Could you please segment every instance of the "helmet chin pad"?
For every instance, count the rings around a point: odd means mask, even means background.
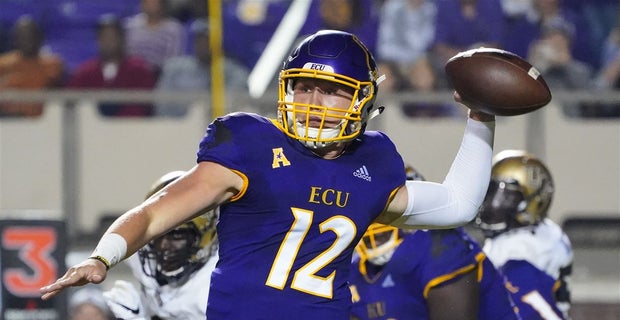
[[[337,137],[341,131],[343,123],[342,120],[339,125],[333,128],[321,128],[307,127],[302,123],[298,121],[294,118],[294,112],[289,112],[287,115],[290,128],[294,128],[295,132],[298,137],[301,137],[300,142],[310,149],[317,149],[324,148],[335,143],[333,139]]]
[[[379,246],[371,251],[376,251],[371,253],[369,249],[369,254],[368,261],[375,265],[381,266],[386,264],[390,260],[393,255],[398,244],[396,237],[392,237],[389,241]]]
[[[330,139],[336,137],[340,131],[340,129],[333,128],[329,129],[321,129],[309,127],[306,127],[302,124],[297,122],[295,126],[297,131],[298,136],[309,138],[311,140],[303,140],[302,143],[307,147],[313,149],[318,149],[327,147],[335,143],[335,141],[322,141],[326,139]]]

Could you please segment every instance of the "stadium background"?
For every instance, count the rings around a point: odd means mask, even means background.
[[[190,168],[194,163],[197,144],[208,122],[223,111],[248,111],[274,115],[276,93],[272,78],[269,89],[258,97],[242,92],[227,95],[221,111],[211,109],[220,102],[209,91],[190,94],[169,94],[164,98],[192,103],[189,113],[183,118],[105,119],[97,113],[95,106],[98,101],[152,101],[163,97],[148,91],[122,92],[92,92],[57,90],[31,92],[5,91],[0,98],[46,102],[44,116],[36,119],[0,119],[0,219],[14,223],[18,221],[58,220],[65,223],[63,247],[68,254],[67,264],[71,264],[89,253],[96,240],[114,217],[139,202],[152,180],[167,171]],[[529,150],[539,155],[549,166],[554,175],[557,189],[550,217],[564,226],[574,245],[576,253],[573,278],[574,319],[620,319],[620,175],[620,119],[579,119],[566,117],[561,111],[563,103],[577,101],[620,102],[620,93],[596,94],[584,91],[554,91],[552,104],[527,116],[498,119],[495,149],[517,148]],[[416,94],[406,92],[380,97],[379,101],[387,110],[370,128],[387,132],[393,138],[405,159],[423,171],[429,180],[441,181],[459,144],[463,126],[462,118],[419,119],[403,117],[400,107],[406,102],[451,101],[451,92]],[[0,0],[0,19],[4,28],[20,14],[31,13],[50,23],[45,29],[47,37],[58,41],[47,44],[50,49],[76,57],[94,55],[94,42],[75,52],[76,46],[69,43],[84,36],[92,39],[93,16],[109,9],[125,16],[136,12],[136,1],[89,1],[70,1],[54,0],[45,2]],[[226,26],[226,6],[223,7],[224,30],[244,37],[224,37],[223,41],[245,46],[250,42],[258,52],[263,49],[284,12],[270,12],[271,27],[232,30]],[[120,264],[103,286],[109,285],[114,278],[128,278],[127,270]]]

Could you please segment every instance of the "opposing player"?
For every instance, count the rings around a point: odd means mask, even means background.
[[[351,319],[475,319],[484,320],[519,319],[502,277],[483,253],[479,245],[461,228],[438,230],[417,230],[412,232],[381,224],[372,224],[356,248],[357,256],[352,260],[350,281],[353,301],[351,312]],[[414,180],[423,180],[423,176],[416,170],[407,166],[407,178]]]
[[[470,109],[463,140],[452,165],[443,183],[406,182],[403,161],[390,139],[381,132],[365,130],[368,121],[382,111],[375,103],[380,78],[372,55],[356,36],[342,31],[322,30],[304,39],[287,58],[281,71],[277,119],[270,119],[254,114],[236,113],[216,119],[208,127],[197,154],[197,164],[186,174],[116,220],[106,232],[93,252],[92,257],[72,267],[57,281],[41,289],[42,299],[49,299],[66,287],[104,281],[108,269],[166,231],[196,216],[202,210],[220,209],[217,232],[220,243],[217,267],[212,274],[207,313],[208,319],[348,319],[351,296],[347,283],[353,250],[370,224],[376,222],[407,228],[453,227],[474,219],[489,184],[495,121],[493,116]],[[463,101],[456,92],[455,101]]]
[[[130,281],[117,280],[112,288],[103,293],[107,303],[117,319],[129,320],[152,319],[197,319],[204,318],[209,290],[210,277],[217,260],[217,249],[218,245],[215,228],[218,213],[209,211],[179,226],[160,237],[152,241],[126,260],[140,287],[136,289]],[[155,182],[147,195],[146,199],[184,174],[184,171],[173,171],[164,175]]]
[[[554,193],[554,185],[551,173],[542,161],[535,156],[523,150],[504,150],[494,157],[491,180],[488,191],[476,222],[485,234],[484,251],[495,265],[505,274],[509,281],[509,288],[520,311],[525,319],[567,319],[570,306],[570,292],[566,278],[571,274],[573,255],[572,246],[567,236],[557,224],[547,217]]]

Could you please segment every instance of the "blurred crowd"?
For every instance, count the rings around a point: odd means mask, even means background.
[[[589,90],[603,92],[620,89],[620,9],[618,0],[313,0],[298,38],[322,28],[339,29],[357,34],[373,53],[387,79],[381,86],[383,92],[427,92],[450,88],[443,74],[443,63],[457,52],[482,46],[501,48],[525,57],[541,72],[552,90]],[[140,0],[118,1],[66,0],[0,0],[0,88],[143,89],[185,91],[209,90],[211,81],[211,51],[209,39],[208,2],[204,0]],[[247,78],[293,0],[224,0],[222,4],[224,68],[226,91],[248,91]],[[103,103],[98,106],[101,115],[126,117],[183,116],[188,106],[172,104],[115,104]],[[575,103],[562,106],[565,114],[572,117],[620,117],[620,104]],[[441,117],[457,115],[463,111],[453,104],[413,103],[403,105],[404,115],[412,117]],[[39,103],[0,102],[0,117],[39,116],[44,110]]]

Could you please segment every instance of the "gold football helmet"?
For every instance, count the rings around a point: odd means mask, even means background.
[[[359,269],[362,274],[366,275],[366,261],[367,261],[375,265],[383,265],[390,260],[395,250],[403,240],[403,236],[401,232],[398,228],[389,225],[385,225],[377,223],[373,223],[369,227],[358,244],[355,249],[360,257]]]
[[[425,177],[416,169],[412,166],[406,163],[405,168],[406,178],[407,180],[416,181],[426,181]]]
[[[146,275],[155,278],[159,284],[181,285],[187,281],[192,273],[202,267],[206,262],[217,250],[216,224],[217,218],[217,211],[205,211],[200,215],[168,232],[162,236],[150,242],[138,251],[143,271]],[[145,198],[150,197],[183,175],[185,171],[173,171],[162,176],[153,184]]]
[[[484,201],[479,211],[478,224],[489,237],[513,228],[536,224],[545,218],[552,201],[554,190],[554,185],[551,173],[541,160],[523,150],[506,150],[499,153],[494,157],[491,175],[491,181]]]

